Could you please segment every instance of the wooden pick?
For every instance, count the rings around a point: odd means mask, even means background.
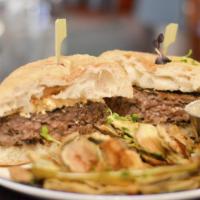
[[[56,60],[57,64],[59,64],[61,55],[61,51],[62,45],[63,40],[67,37],[67,26],[66,19],[57,19],[55,22],[55,52]]]
[[[173,44],[175,42],[178,29],[178,24],[172,23],[171,23],[167,25],[165,31],[163,45],[163,51],[164,55],[167,55],[168,50],[172,43]]]

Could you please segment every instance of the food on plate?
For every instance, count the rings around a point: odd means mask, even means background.
[[[147,146],[140,143],[138,138],[127,137],[121,135],[121,130],[114,126],[113,130],[118,137],[114,137],[108,133],[105,135],[101,132],[96,132],[86,135],[82,135],[78,133],[74,133],[68,136],[65,141],[61,144],[59,149],[53,153],[36,154],[33,152],[29,155],[32,161],[32,167],[25,169],[21,167],[10,167],[12,180],[33,185],[37,184],[42,187],[48,189],[90,194],[144,194],[168,192],[173,192],[183,190],[194,189],[200,186],[199,168],[200,164],[199,156],[194,156],[190,158],[177,161],[177,159],[181,159],[181,155],[175,153],[170,147],[168,143],[165,143],[165,139],[154,135],[147,135],[146,139],[149,137],[150,142]],[[140,124],[146,131],[155,129],[147,124]],[[171,159],[174,158],[174,164],[166,164],[170,160],[170,156],[167,151],[171,152]],[[131,125],[135,125],[136,122],[126,120]],[[146,160],[142,158],[150,156],[153,160]],[[155,160],[164,162],[156,163]],[[166,151],[164,156],[161,152]],[[130,132],[137,134],[137,131]]]
[[[44,188],[72,192],[95,194],[143,194],[169,192],[199,188],[200,184],[199,178],[200,154],[200,140],[198,132],[189,115],[184,109],[186,105],[200,97],[200,87],[199,76],[200,72],[199,63],[188,56],[180,57],[167,56],[168,62],[156,64],[157,55],[144,53],[115,50],[104,53],[98,57],[94,57],[86,55],[79,55],[63,57],[59,65],[55,64],[55,57],[33,63],[20,68],[14,72],[1,84],[0,111],[1,116],[0,139],[1,151],[6,153],[10,149],[10,154],[0,153],[0,160],[3,164],[1,155],[6,155],[6,161],[9,165],[22,163],[26,161],[31,161],[30,167],[26,169],[16,168],[10,168],[13,180],[33,185],[36,184]],[[17,175],[24,170],[24,176]],[[17,156],[13,157],[13,150]],[[19,155],[24,157],[19,159]]]

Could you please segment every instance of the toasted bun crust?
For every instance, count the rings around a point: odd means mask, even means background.
[[[132,97],[132,91],[131,84],[127,77],[126,71],[116,62],[101,58],[99,58],[87,55],[72,55],[74,56],[62,57],[60,63],[56,65],[56,59],[53,57],[28,64],[19,68],[9,75],[0,85],[0,116],[4,116],[13,113],[18,112],[23,115],[27,115],[31,113],[50,111],[63,105],[67,106],[79,102],[83,102],[87,100],[91,100],[98,101],[105,97],[119,96],[128,97]]]
[[[157,55],[147,53],[127,51],[114,50],[112,51],[107,51],[100,55],[100,57],[106,59],[116,61],[123,66],[128,73],[133,85],[136,85],[142,88],[146,88],[158,90],[178,91],[187,92],[200,92],[200,66],[178,61],[177,58],[179,57],[173,57],[169,56],[172,62],[162,65],[155,64],[155,60]]]

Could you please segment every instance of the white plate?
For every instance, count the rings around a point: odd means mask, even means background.
[[[200,189],[187,191],[173,193],[152,195],[91,195],[79,194],[63,192],[56,191],[44,189],[39,188],[21,184],[19,183],[13,182],[9,180],[2,178],[0,178],[0,186],[16,191],[20,193],[26,194],[31,196],[54,200],[162,200],[175,200],[192,199],[200,197]]]

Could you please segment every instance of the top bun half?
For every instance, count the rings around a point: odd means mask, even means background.
[[[123,67],[118,64],[117,62],[102,58],[99,58],[87,55],[72,55],[74,56],[61,57],[59,64],[56,64],[55,56],[50,58],[34,62],[20,67],[9,75],[0,85],[0,116],[5,116],[14,113],[20,113],[21,115],[28,116],[32,113],[51,111],[52,110],[64,106],[69,106],[79,102],[84,102],[88,100],[96,101],[100,101],[105,97],[119,96],[128,97],[132,97],[132,88],[130,80],[127,78],[127,74]]]
[[[128,73],[130,81],[131,79],[132,84],[138,86],[142,88],[152,89],[166,91],[170,91],[193,92],[200,92],[200,66],[198,62],[193,63],[191,58],[190,62],[185,62],[181,61],[181,57],[167,56],[173,61],[166,64],[155,64],[155,61],[158,55],[152,54],[139,52],[116,50],[111,51],[107,51],[100,55],[101,58],[115,61],[122,65]]]

